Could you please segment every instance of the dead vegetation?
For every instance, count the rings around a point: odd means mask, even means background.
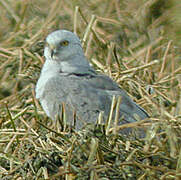
[[[180,3],[175,0],[170,1],[156,0],[141,1],[135,0],[109,0],[103,1],[99,0],[91,1],[67,1],[51,0],[45,1],[7,0],[0,0],[1,21],[0,32],[0,142],[0,179],[94,179],[170,179],[181,179],[181,153],[180,149],[181,135],[181,69],[179,29],[180,13]],[[121,130],[127,126],[145,126],[150,127],[147,132],[146,139],[135,139],[118,134],[117,129],[112,129],[108,126],[98,125],[89,125],[80,132],[68,131],[62,131],[48,119],[35,98],[34,88],[43,62],[43,42],[48,33],[57,29],[66,29],[74,31],[81,39],[87,57],[97,70],[110,76],[124,88],[134,100],[149,112],[152,122],[140,122],[119,127]]]

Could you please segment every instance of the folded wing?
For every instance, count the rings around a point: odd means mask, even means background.
[[[96,122],[100,112],[104,112],[102,113],[105,121],[109,115],[113,95],[117,96],[121,96],[120,112],[120,117],[125,117],[121,120],[121,124],[128,123],[136,121],[135,115],[141,119],[144,119],[148,117],[147,113],[130,98],[126,93],[126,92],[119,88],[117,84],[108,77],[103,75],[86,75],[70,74],[68,75],[62,75],[51,78],[46,84],[42,95],[40,101],[47,115],[54,120],[59,113],[63,102],[66,108],[66,116],[69,123],[71,124],[73,120],[74,113],[76,112],[77,119],[76,124],[76,128],[80,129],[84,124]]]

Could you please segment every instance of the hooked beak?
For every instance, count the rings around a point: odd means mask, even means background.
[[[52,48],[50,53],[52,54],[50,54],[51,58],[53,58],[54,50],[53,51]]]
[[[53,56],[56,50],[56,48],[53,44],[49,44],[50,51],[50,55],[52,59],[53,57]]]

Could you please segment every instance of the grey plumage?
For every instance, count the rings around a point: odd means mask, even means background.
[[[121,120],[121,124],[128,123],[136,121],[135,114],[141,118],[139,119],[144,119],[148,117],[147,113],[139,106],[134,102],[131,99],[124,90],[120,89],[118,85],[107,76],[98,74],[95,71],[90,65],[86,59],[83,52],[79,38],[73,33],[65,30],[59,30],[49,34],[47,38],[46,37],[47,46],[45,47],[44,54],[46,60],[41,72],[41,74],[36,86],[36,97],[40,102],[44,110],[49,117],[55,120],[58,114],[60,114],[62,103],[64,103],[66,108],[66,112],[68,123],[72,124],[74,111],[77,117],[76,126],[77,129],[81,129],[84,124],[89,123],[96,122],[100,112],[103,112],[103,117],[105,121],[109,115],[112,99],[113,95],[122,97],[120,108],[120,117],[124,115],[124,120]]]

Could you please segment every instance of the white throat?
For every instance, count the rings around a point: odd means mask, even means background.
[[[43,96],[44,87],[48,80],[54,76],[56,76],[59,72],[60,74],[61,69],[59,64],[55,61],[51,60],[46,60],[44,64],[41,72],[40,77],[37,83],[35,91],[36,91],[36,97],[37,99],[41,98],[42,94]]]

